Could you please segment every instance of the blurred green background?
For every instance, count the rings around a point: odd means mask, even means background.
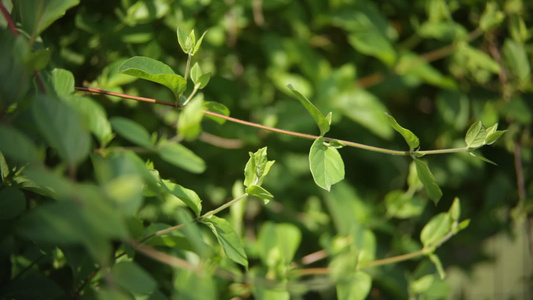
[[[447,211],[455,196],[461,199],[461,218],[471,219],[470,226],[435,251],[448,273],[446,281],[437,280],[419,295],[408,292],[409,282],[435,271],[427,259],[421,258],[373,269],[370,299],[527,299],[533,298],[532,145],[531,131],[533,86],[531,82],[533,3],[519,0],[497,1],[459,1],[271,0],[184,0],[107,1],[83,0],[45,30],[36,44],[51,49],[51,66],[71,70],[78,85],[171,101],[173,93],[161,86],[118,73],[119,64],[133,56],[146,56],[167,63],[179,74],[183,74],[187,57],[180,50],[176,37],[177,26],[187,33],[193,28],[198,36],[207,31],[202,47],[194,57],[204,71],[213,74],[210,83],[202,92],[204,100],[221,102],[230,109],[232,117],[302,133],[319,134],[313,120],[286,87],[290,84],[307,97],[324,113],[333,112],[332,129],[327,136],[385,148],[406,150],[405,142],[387,123],[384,112],[393,115],[400,124],[419,136],[422,150],[464,147],[464,135],[472,123],[480,119],[487,127],[495,123],[508,132],[494,145],[478,152],[498,165],[491,165],[465,153],[431,156],[426,158],[445,195],[436,207],[420,189],[401,204],[396,196],[408,190],[409,159],[345,147],[339,150],[346,164],[346,179],[327,193],[315,185],[308,168],[308,152],[312,141],[272,133],[228,122],[222,125],[207,120],[202,123],[204,132],[197,141],[183,143],[205,160],[208,167],[204,174],[192,174],[168,165],[155,155],[143,154],[142,158],[152,160],[162,176],[196,191],[204,201],[204,210],[215,208],[232,197],[232,186],[240,179],[249,153],[267,145],[269,158],[277,161],[263,184],[276,199],[265,207],[250,200],[244,219],[244,236],[251,242],[267,220],[295,224],[303,235],[294,262],[301,265],[306,256],[320,250],[347,227],[367,228],[375,238],[377,259],[420,250],[419,232],[432,216]],[[136,121],[154,135],[175,137],[176,111],[171,108],[105,96],[93,96],[105,109],[109,117],[121,116]],[[146,221],[157,222],[168,219],[168,210],[147,200],[138,214]],[[308,293],[301,299],[328,299],[335,294],[329,290]],[[322,259],[305,267],[328,267],[328,259]],[[116,137],[111,145],[127,144],[126,140]],[[143,262],[142,266],[150,270],[150,262]]]

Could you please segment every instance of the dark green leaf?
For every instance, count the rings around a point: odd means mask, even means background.
[[[90,136],[88,131],[81,122],[82,119],[76,111],[72,109],[66,104],[57,99],[44,96],[40,96],[35,99],[33,107],[33,115],[41,133],[52,147],[56,149],[61,157],[70,165],[76,164],[84,160],[88,154],[90,149]]]
[[[324,139],[321,137],[316,139],[310,149],[309,158],[310,169],[314,180],[317,185],[325,190],[329,191],[332,185],[344,179],[345,172],[344,167],[344,163],[337,149],[333,147],[329,147],[324,144]]]
[[[430,247],[441,240],[447,234],[451,231],[452,227],[453,221],[449,214],[445,213],[440,213],[432,218],[424,227],[421,232],[420,237],[421,242],[423,243],[424,247]]]
[[[424,186],[430,199],[432,199],[436,205],[439,201],[442,196],[442,192],[428,166],[427,163],[421,160],[414,158],[414,160],[418,176],[420,180]]]
[[[205,110],[219,114],[226,116],[230,116],[230,112],[228,108],[224,105],[218,102],[214,102],[207,101],[203,102],[204,110]],[[206,117],[213,120],[218,123],[223,125],[226,121],[226,119],[225,119],[208,114],[206,114]]]
[[[397,121],[391,115],[387,114],[386,114],[388,122],[396,131],[402,135],[409,146],[410,147],[410,151],[413,151],[419,147],[419,140],[417,136],[413,134],[410,130],[406,129],[399,125]]]
[[[126,290],[136,293],[147,295],[153,292],[157,288],[157,283],[150,274],[133,262],[127,261],[122,261],[113,266],[111,273],[116,283],[120,286]]]
[[[16,129],[15,128],[3,125],[0,125],[0,141],[2,141],[0,144],[0,151],[6,156],[21,162],[30,162],[34,161],[38,159],[38,155],[37,149],[33,143],[23,134]]]
[[[143,127],[137,123],[129,119],[121,117],[112,117],[109,121],[114,130],[121,136],[133,143],[137,145],[145,147],[149,147],[153,146],[150,136],[147,130]]]
[[[161,84],[171,89],[176,97],[186,90],[187,83],[183,77],[174,73],[174,71],[167,65],[152,58],[136,56],[125,61],[119,68],[119,72]]]
[[[210,216],[212,217],[202,219],[202,222],[207,225],[212,231],[217,238],[220,244],[223,248],[226,255],[233,261],[242,265],[246,268],[248,268],[248,260],[240,239],[236,232],[232,227],[231,224],[224,219],[214,216]]]
[[[288,85],[288,87],[300,102],[312,116],[319,128],[321,136],[322,135],[323,135],[329,131],[330,129],[330,125],[326,118],[324,116],[308,99],[297,91],[290,85]]]
[[[84,118],[88,123],[90,131],[94,134],[100,143],[101,146],[105,146],[113,139],[114,135],[112,131],[111,125],[107,117],[106,112],[101,105],[90,98],[83,97],[70,96],[63,99],[66,102],[79,113],[84,116]]]
[[[0,220],[6,220],[13,219],[25,210],[26,206],[26,200],[23,193],[18,189],[11,187],[5,187],[0,190]]]
[[[206,167],[205,163],[202,158],[198,156],[193,152],[184,146],[178,143],[164,143],[158,147],[158,152],[162,159],[176,166],[184,169],[190,172],[195,173],[202,173]]]

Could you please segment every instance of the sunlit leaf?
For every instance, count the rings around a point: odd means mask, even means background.
[[[53,87],[58,96],[66,96],[74,92],[74,88],[75,80],[73,74],[69,71],[64,69],[60,69],[56,68],[57,69],[52,70],[52,79],[51,77]]]
[[[161,84],[171,89],[176,97],[185,91],[187,83],[183,77],[174,73],[174,71],[167,65],[157,60],[146,57],[136,56],[125,61],[119,68],[119,72]]]
[[[345,172],[344,167],[344,163],[337,149],[333,147],[329,147],[324,144],[324,139],[321,137],[316,139],[310,149],[309,158],[310,169],[314,180],[317,185],[325,190],[329,191],[332,185],[344,179]]]
[[[446,277],[446,273],[438,256],[433,253],[429,254],[430,261],[432,261],[436,268],[438,273],[439,273],[440,279],[444,279]]]
[[[467,148],[477,148],[483,146],[485,142],[486,135],[486,131],[481,121],[477,121],[476,123],[472,124],[468,131],[467,132],[465,137],[465,141],[467,146]]]
[[[246,187],[257,186],[261,186],[265,176],[268,174],[271,168],[275,161],[268,161],[267,154],[267,147],[263,147],[254,153],[249,152],[250,158],[247,163],[245,167],[244,173],[245,177],[244,184]]]
[[[452,228],[453,221],[449,214],[445,213],[440,213],[432,218],[423,228],[420,235],[420,239],[424,246],[428,247],[433,245],[442,239],[445,235],[449,233]]]
[[[248,259],[243,247],[243,246],[239,237],[229,222],[224,219],[214,216],[210,216],[212,217],[202,219],[202,223],[206,224],[212,231],[223,248],[226,255],[233,261],[242,265],[246,268],[248,268]]]
[[[228,108],[224,105],[218,102],[206,101],[204,101],[203,104],[204,110],[205,110],[219,114],[226,116],[230,116],[230,112]],[[204,115],[210,119],[220,124],[224,124],[226,121],[226,119],[208,114]]]
[[[450,208],[448,213],[452,219],[453,221],[457,221],[459,219],[461,210],[460,201],[458,197],[455,197],[451,207]]]
[[[190,141],[196,139],[202,130],[201,126],[201,122],[203,118],[203,97],[197,96],[193,100],[189,102],[181,112],[179,116],[178,123],[178,134],[186,140]]]
[[[169,182],[165,182],[161,181],[161,183],[170,193],[178,198],[186,204],[190,208],[193,210],[196,216],[200,215],[202,208],[201,200],[195,191],[185,188],[181,185]]]
[[[362,300],[366,299],[370,291],[372,280],[371,276],[365,272],[361,271],[358,271],[347,275],[336,285],[337,297],[338,300]]]
[[[255,186],[248,187],[246,190],[246,191],[250,196],[254,196],[258,197],[263,200],[266,205],[270,200],[271,200],[275,197],[269,192],[267,190],[260,186],[254,185]]]

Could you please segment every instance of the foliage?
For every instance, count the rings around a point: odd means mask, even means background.
[[[3,0],[0,37],[0,262],[0,299],[221,299],[242,298],[271,299],[445,299],[451,293],[445,268],[456,265],[468,269],[484,258],[479,245],[488,236],[531,217],[531,112],[531,49],[527,1],[449,3],[442,0],[380,3],[369,1],[110,1]],[[455,255],[458,249],[470,255]]]

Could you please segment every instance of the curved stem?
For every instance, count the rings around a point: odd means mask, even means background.
[[[219,212],[227,208],[233,204],[247,197],[248,195],[248,193],[244,193],[244,194],[238,197],[237,197],[226,203],[217,208],[206,213],[201,216],[200,219],[205,218],[207,218],[218,213]]]

